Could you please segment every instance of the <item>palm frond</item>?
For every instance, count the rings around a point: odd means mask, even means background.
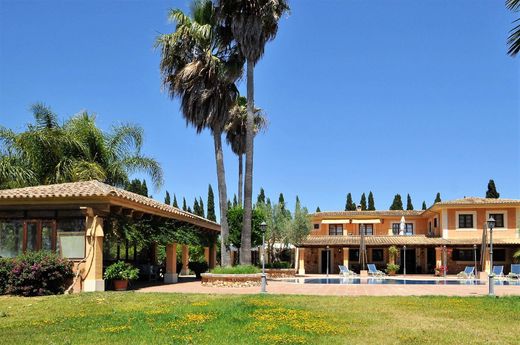
[[[517,24],[512,30],[507,42],[509,46],[508,53],[508,54],[512,56],[516,56],[520,51],[520,24]],[[516,19],[514,23],[520,21],[520,19]]]
[[[49,107],[42,103],[36,103],[31,106],[31,110],[36,121],[37,126],[40,128],[45,128],[50,129],[58,127],[58,122],[56,114],[53,113]]]
[[[151,178],[154,185],[156,189],[160,188],[164,183],[163,171],[159,163],[155,159],[138,155],[133,156],[124,158],[121,162],[121,167],[129,173],[142,172],[146,172]]]

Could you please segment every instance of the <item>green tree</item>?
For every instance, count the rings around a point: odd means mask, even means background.
[[[509,46],[508,54],[512,56],[516,56],[520,50],[520,24],[518,24],[510,31],[510,35],[507,42]],[[520,10],[520,0],[506,0],[506,7],[510,10],[517,12]],[[520,17],[513,22],[515,23],[520,22]]]
[[[264,204],[266,203],[266,199],[265,192],[263,188],[260,188],[260,190],[259,194],[257,198],[257,204]]]
[[[131,192],[144,196],[148,197],[148,191],[145,180],[134,179],[128,183],[125,187],[125,189]]]
[[[400,194],[396,194],[394,197],[392,205],[390,206],[390,210],[403,210],[403,205],[402,200]]]
[[[365,193],[362,193],[361,199],[360,202],[361,210],[365,211],[366,209],[367,211],[367,203]]]
[[[178,204],[177,199],[175,194],[174,194],[172,206],[178,208]]]
[[[199,204],[197,198],[194,199],[193,209],[193,213],[196,215],[200,215],[200,209]]]
[[[166,193],[164,203],[168,205],[170,205],[171,201],[170,199],[170,195],[168,191],[166,191]]]
[[[500,197],[500,193],[497,192],[495,184],[493,179],[490,179],[488,183],[488,188],[486,192],[486,198],[498,198]]]
[[[439,191],[436,195],[434,202],[434,204],[438,202],[441,202],[441,197]]]
[[[162,75],[163,84],[171,96],[180,98],[181,112],[187,123],[195,127],[197,133],[201,133],[205,129],[209,129],[213,135],[219,195],[221,235],[221,265],[226,266],[231,265],[228,241],[229,231],[227,221],[227,193],[222,143],[222,134],[226,125],[229,121],[230,108],[235,104],[239,92],[234,82],[242,75],[243,59],[238,48],[231,39],[231,33],[229,27],[220,25],[220,21],[217,17],[217,12],[211,0],[201,0],[193,3],[191,16],[186,15],[180,10],[171,10],[169,16],[170,20],[176,23],[175,31],[170,34],[164,34],[159,37],[156,44],[161,50],[161,59],[160,68]]]
[[[233,204],[232,202],[233,207],[239,206],[238,205],[238,203],[237,196],[238,195],[234,194],[233,200]]]
[[[321,210],[319,206],[316,208],[316,213],[322,212],[321,211]]]
[[[242,233],[241,262],[245,264],[251,264],[251,231],[252,217],[253,163],[254,115],[255,111],[254,100],[254,67],[263,55],[266,43],[275,38],[278,28],[278,22],[281,16],[289,10],[286,0],[217,0],[223,22],[229,24],[234,39],[247,62],[247,107],[245,165],[244,206],[244,228]]]
[[[311,221],[306,207],[302,207],[300,201],[298,197],[296,197],[294,216],[289,227],[289,233],[288,231],[286,242],[297,245],[306,237],[308,236],[312,228]]]
[[[213,190],[211,184],[208,187],[208,191],[207,210],[207,219],[211,220],[212,221],[216,221],[215,207],[214,196]]]
[[[422,210],[426,210],[427,209],[427,205],[426,205],[425,201],[423,201],[422,206]]]
[[[356,207],[352,200],[352,198],[351,193],[348,193],[346,198],[346,202],[345,211],[355,211],[356,209]]]
[[[409,194],[407,194],[407,203],[406,210],[414,210],[414,209],[411,198]]]
[[[199,205],[200,215],[201,217],[205,217],[205,210],[203,201],[201,197],[199,197]]]
[[[183,196],[183,205],[182,209],[185,211],[189,210],[188,209],[186,201],[186,200]]]
[[[243,208],[238,205],[237,206],[231,207],[228,211],[228,221],[230,232],[229,238],[229,242],[235,247],[240,248],[241,244],[241,234],[243,227]],[[255,208],[253,212],[253,227],[252,246],[258,246],[262,244],[262,233],[260,224],[265,221],[265,217],[263,212],[259,209]]]
[[[368,197],[368,208],[366,209],[371,210],[375,210],[375,206],[373,193],[370,190]]]

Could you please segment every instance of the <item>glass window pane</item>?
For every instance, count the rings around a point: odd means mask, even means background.
[[[26,250],[31,251],[33,251],[38,250],[37,245],[38,226],[37,223],[27,223],[27,241]]]
[[[59,232],[58,235],[58,246],[62,257],[67,258],[85,258],[85,233],[75,233]]]
[[[6,221],[0,221],[0,257],[14,257],[22,253],[23,247],[23,225],[21,222],[13,221],[12,222]]]
[[[43,223],[42,226],[42,250],[52,250],[53,248],[53,228],[52,223]]]

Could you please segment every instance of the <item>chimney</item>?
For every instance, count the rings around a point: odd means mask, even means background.
[[[356,209],[357,211],[361,211],[361,205],[357,205]]]

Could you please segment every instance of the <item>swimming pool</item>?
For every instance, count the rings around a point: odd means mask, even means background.
[[[381,285],[486,285],[486,283],[479,280],[463,279],[458,280],[428,279],[392,279],[370,278],[365,279],[355,278],[298,278],[294,279],[284,279],[285,282],[305,284],[333,284],[356,285],[363,284],[372,285],[370,284]],[[495,285],[515,285],[520,286],[520,281],[499,280],[495,280]]]

